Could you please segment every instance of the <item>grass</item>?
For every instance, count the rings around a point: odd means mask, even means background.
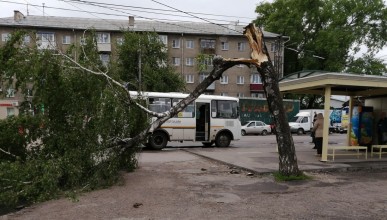
[[[283,175],[279,172],[274,172],[273,175],[276,181],[280,182],[285,181],[294,181],[305,180],[309,180],[313,178],[310,176],[308,176],[301,172],[299,175],[294,175],[286,176],[288,175]]]

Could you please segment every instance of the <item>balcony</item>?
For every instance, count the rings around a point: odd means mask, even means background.
[[[201,53],[204,54],[215,54],[216,53],[216,49],[214,48],[201,48]]]
[[[250,84],[250,91],[263,91],[263,84]]]
[[[111,44],[109,43],[97,43],[97,47],[99,52],[111,52]]]

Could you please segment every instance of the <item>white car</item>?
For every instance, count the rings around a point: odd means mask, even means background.
[[[270,133],[271,133],[271,126],[261,121],[247,121],[247,122],[243,124],[241,128],[241,132],[242,136],[249,134],[257,134],[266,135]]]

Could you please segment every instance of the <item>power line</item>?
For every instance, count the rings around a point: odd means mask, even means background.
[[[174,12],[178,11],[176,10],[172,10],[157,8],[141,7],[135,6],[131,6],[119,4],[104,3],[89,1],[70,0],[60,0],[66,2],[68,1],[80,3],[78,2],[81,2],[85,4],[90,3],[102,5],[116,6],[118,7],[131,8],[142,9],[154,11]],[[223,17],[236,18],[241,19],[241,18],[253,20],[256,18],[254,18],[239,16],[225,15],[215,14],[205,13],[195,12],[186,12],[192,14],[211,16],[218,17]],[[154,13],[156,12],[151,12]]]
[[[122,13],[127,14],[131,16],[139,17],[144,19],[151,20],[157,22],[164,23],[169,25],[176,26],[184,28],[186,28],[194,30],[208,33],[213,34],[215,33],[211,32],[205,31],[198,29],[194,28],[180,25],[175,23],[161,22],[160,19],[156,20],[154,19],[141,16],[135,15],[130,13],[124,12],[120,10],[114,9],[110,9],[112,8],[102,6],[97,4],[95,5],[91,3],[88,4],[93,6],[100,7],[101,7],[105,9],[107,8],[107,9],[115,11]],[[77,4],[79,2],[77,1],[76,1]],[[81,0],[79,1],[80,3],[81,1]]]
[[[159,2],[154,0],[150,0],[156,3],[164,6],[175,10],[185,14],[187,14],[198,19],[202,20],[207,22],[221,27],[233,31],[243,34],[242,32],[235,30],[229,28],[219,24],[214,23],[206,19],[204,19],[195,15],[189,13],[175,8],[165,4]]]
[[[190,27],[185,26],[178,24],[166,22],[162,22],[165,21],[173,21],[175,20],[163,19],[159,19],[149,18],[142,16],[140,16],[121,11],[114,9],[107,8],[107,9],[120,12],[120,13],[127,14],[127,15],[121,15],[105,13],[97,12],[92,12],[81,9],[67,2],[66,3],[74,7],[80,9],[78,10],[70,9],[66,8],[62,8],[46,6],[44,7],[57,10],[73,11],[78,12],[82,12],[90,14],[95,17],[96,17],[116,26],[118,25],[111,23],[108,19],[104,19],[92,14],[97,14],[108,15],[126,17],[128,15],[141,18],[148,20],[151,20],[156,22],[163,23],[184,28],[190,29],[207,33],[212,34],[214,34],[214,32],[210,32]],[[24,5],[24,3],[19,3],[2,0],[0,0],[0,2],[4,2],[8,3],[19,4]],[[106,9],[106,7],[95,5],[90,4],[90,5],[103,8]],[[32,6],[38,6],[40,5],[29,4]]]

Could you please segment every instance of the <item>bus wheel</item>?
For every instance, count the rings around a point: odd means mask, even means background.
[[[216,137],[215,144],[217,147],[224,148],[229,146],[231,141],[231,139],[229,135],[227,133],[223,132],[221,133]]]
[[[149,141],[150,146],[152,149],[159,150],[163,149],[167,144],[168,141],[167,136],[164,132],[158,131],[156,132],[155,132],[150,136]]]

